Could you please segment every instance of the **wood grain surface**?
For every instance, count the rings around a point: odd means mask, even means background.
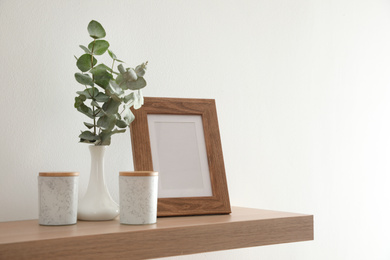
[[[118,259],[146,259],[231,249],[302,241],[313,240],[313,216],[300,214],[247,208],[233,207],[231,215],[217,215],[159,218],[157,224],[141,226],[120,225],[118,220],[97,222],[79,221],[76,225],[66,226],[39,226],[37,220],[8,222],[0,223],[0,259]]]

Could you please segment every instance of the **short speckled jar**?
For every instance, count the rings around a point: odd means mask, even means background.
[[[151,171],[136,171],[134,172],[120,172],[119,181],[120,209],[120,223],[133,225],[152,224],[156,223],[157,219],[157,202],[158,180],[158,173]]]
[[[76,224],[77,220],[78,189],[78,177],[79,173],[75,172],[40,172],[38,177],[39,195],[39,225],[69,225]]]

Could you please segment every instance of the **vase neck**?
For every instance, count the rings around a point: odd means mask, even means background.
[[[99,160],[103,160],[104,158],[105,153],[107,146],[98,146],[92,145],[90,146],[89,147],[90,152],[91,156],[91,159]]]
[[[91,165],[90,180],[90,184],[93,183],[98,186],[103,186],[105,189],[104,172],[104,157],[107,146],[98,146],[90,145],[89,148],[91,156]]]

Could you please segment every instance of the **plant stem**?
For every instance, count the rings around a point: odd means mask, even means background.
[[[94,134],[95,136],[96,134],[96,122],[95,107],[96,106],[92,105],[93,113]],[[92,48],[91,53],[91,68],[92,70],[94,66],[93,61],[93,53],[96,39],[94,39]],[[94,83],[94,76],[92,73],[92,80]],[[91,94],[91,97],[93,101],[95,100],[93,96]]]
[[[91,69],[94,67],[93,62],[93,53],[96,39],[94,39],[92,48],[91,53]]]
[[[124,105],[122,112],[119,113],[120,115],[125,111],[126,107]]]
[[[113,69],[115,61],[115,59],[113,59],[113,61],[111,71],[111,75],[113,75]]]

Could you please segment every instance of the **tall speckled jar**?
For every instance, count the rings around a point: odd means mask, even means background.
[[[157,204],[158,182],[158,173],[153,171],[136,171],[134,172],[119,172],[119,183],[120,207],[120,223],[133,225],[152,224],[156,223],[157,219]]]
[[[79,172],[40,172],[38,177],[39,195],[39,225],[69,225],[76,224],[77,220],[78,189],[78,180]]]

